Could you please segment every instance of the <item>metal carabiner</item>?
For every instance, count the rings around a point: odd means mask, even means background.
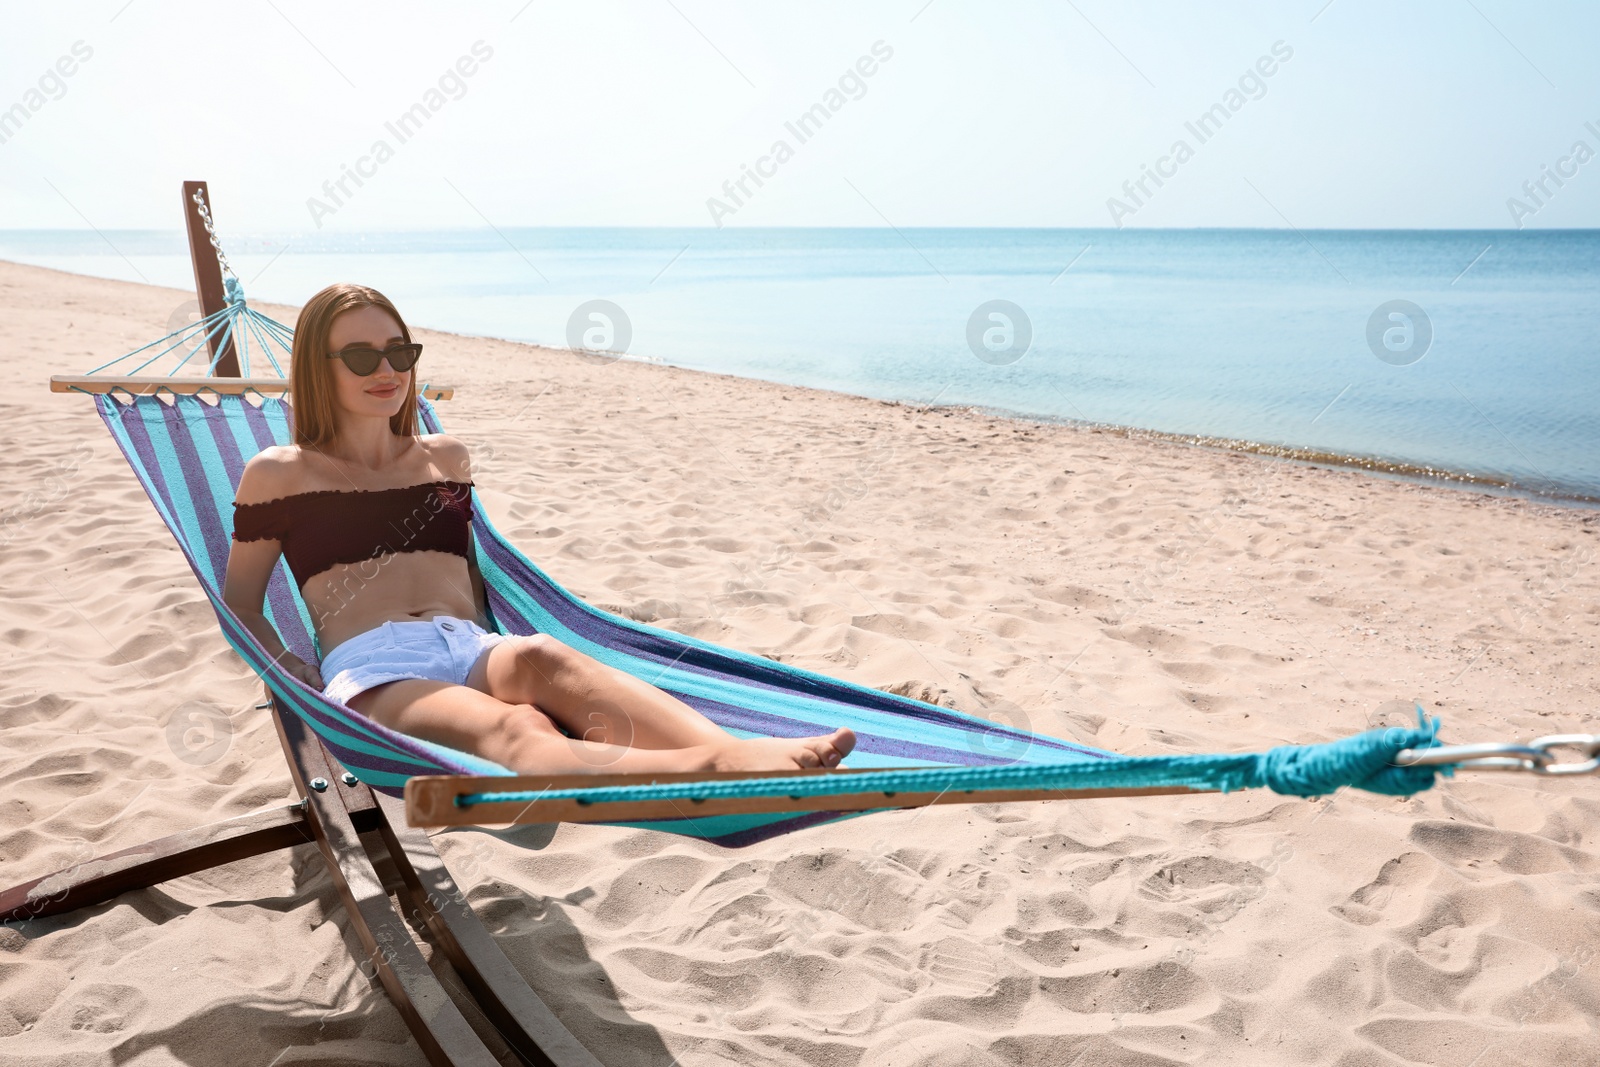
[[[1600,771],[1600,735],[1565,734],[1544,736],[1529,742],[1528,746],[1547,755],[1547,760],[1532,769],[1535,774],[1550,776],[1570,776],[1594,774]],[[1565,763],[1555,763],[1553,757],[1548,756],[1548,749],[1570,747],[1582,749],[1589,758],[1583,762]]]

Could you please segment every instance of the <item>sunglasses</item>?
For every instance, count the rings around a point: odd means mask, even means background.
[[[342,359],[347,367],[356,375],[365,377],[374,373],[383,359],[387,358],[394,371],[402,373],[411,369],[419,359],[423,346],[419,343],[407,343],[393,346],[382,351],[368,347],[351,347],[336,353],[330,353],[329,358]]]

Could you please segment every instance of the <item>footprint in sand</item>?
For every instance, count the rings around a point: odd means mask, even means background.
[[[872,1036],[872,1044],[856,1063],[856,1067],[1002,1067],[1017,1060],[999,1058],[984,1047],[993,1039],[966,1026],[938,1020],[920,1018],[906,1021]]]
[[[1385,919],[1396,925],[1411,921],[1418,914],[1427,889],[1437,870],[1437,865],[1430,857],[1418,852],[1407,852],[1384,863],[1374,880],[1354,891],[1345,902],[1330,907],[1332,914],[1354,925],[1371,926]]]
[[[931,980],[931,986],[924,994],[953,994],[965,997],[980,997],[989,993],[999,981],[999,968],[992,950],[967,938],[949,937],[925,947],[920,954],[919,967]]]
[[[99,983],[86,986],[70,1002],[70,1028],[75,1031],[95,1033],[114,1033],[131,1029],[136,1031],[147,1010],[147,1001],[143,993],[131,986]]]
[[[1077,1015],[1148,1014],[1187,1009],[1192,1013],[1213,1008],[1218,1004],[1217,993],[1186,967],[1173,965],[1170,961],[1154,961],[1149,964],[1130,964],[1094,972],[1069,975],[1040,975],[1037,994],[1041,1000]]]

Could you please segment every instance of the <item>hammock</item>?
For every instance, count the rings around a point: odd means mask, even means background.
[[[1391,766],[1400,749],[1432,746],[1437,723],[1404,730],[1374,731],[1330,745],[1289,747],[1264,754],[1131,758],[902,697],[626,619],[586,604],[551,579],[495,530],[474,492],[472,532],[491,620],[502,634],[546,633],[609,665],[654,682],[737,736],[810,736],[848,725],[859,738],[849,762],[855,768],[930,768],[917,775],[921,787],[958,789],[977,800],[985,790],[1070,789],[1175,785],[1203,789],[1269,786],[1281,792],[1315,796],[1349,783],[1385,793],[1411,793],[1431,786],[1436,768]],[[231,541],[232,503],[244,463],[263,447],[291,443],[291,407],[281,398],[262,396],[259,407],[240,394],[218,394],[214,404],[194,394],[119,396],[114,392],[94,395],[98,412],[171,531],[214,608],[226,639],[290,710],[301,717],[344,765],[374,789],[400,796],[407,780],[420,775],[509,776],[514,772],[469,753],[397,733],[326,697],[275,663],[220,596]],[[623,822],[735,846],[864,812],[790,811]],[[289,650],[307,662],[321,662],[311,618],[284,560],[280,560],[269,583],[264,611]],[[759,796],[776,788],[769,780],[753,778],[715,786],[721,796]],[[619,786],[631,798],[684,796],[682,784]],[[789,795],[845,788],[836,775],[782,788]],[[419,395],[419,422],[427,432],[443,432],[433,403]],[[519,800],[515,793],[470,799]]]

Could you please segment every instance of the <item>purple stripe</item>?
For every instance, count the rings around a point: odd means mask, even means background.
[[[741,847],[760,842],[801,829],[821,825],[861,813],[853,812],[809,812],[795,817],[708,839],[713,843],[726,847]]]
[[[207,426],[210,431],[210,440],[218,455],[230,482],[236,489],[248,457],[243,456],[234,437],[232,422],[228,414],[241,406],[239,396],[225,395],[219,399],[217,408],[213,409],[208,405],[202,405]],[[247,424],[251,421],[246,413],[240,412],[236,416]]]
[[[229,546],[217,521],[218,507],[197,446],[195,423],[190,420],[186,408],[196,404],[205,409],[205,404],[194,397],[179,395],[170,406],[157,401],[168,436],[173,444],[172,453],[177,460],[206,551],[207,569],[218,568],[211,576],[211,584],[220,588],[224,575],[222,569],[229,554]]]
[[[437,418],[436,409],[432,402],[423,397],[419,391],[418,397],[419,409],[419,420],[431,433],[442,433],[443,429]]]
[[[249,403],[242,393],[230,398],[236,400],[245,413],[247,424],[256,443],[257,453],[272,445],[292,443],[292,430],[293,426],[292,409],[282,398],[262,397],[262,403],[259,408]],[[290,441],[279,441],[266,417],[266,409],[268,405],[274,405],[282,411],[290,429]]]

